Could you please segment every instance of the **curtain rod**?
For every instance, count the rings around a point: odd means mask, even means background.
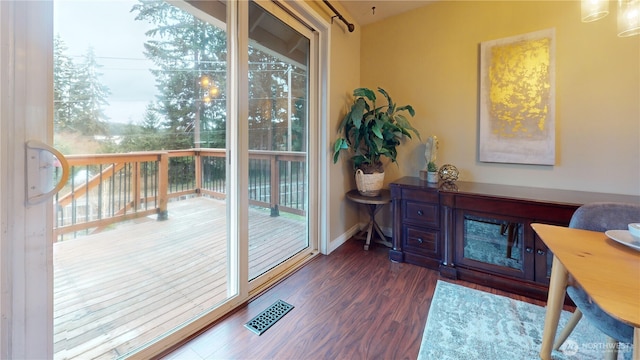
[[[332,20],[335,17],[337,17],[343,22],[346,24],[349,31],[349,32],[353,32],[355,28],[354,24],[348,22],[327,0],[323,0],[323,1],[335,14],[335,16],[332,16]]]

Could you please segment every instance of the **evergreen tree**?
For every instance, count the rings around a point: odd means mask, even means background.
[[[144,131],[149,133],[156,134],[160,131],[160,120],[154,107],[153,104],[149,104],[146,108],[144,117],[141,126]]]
[[[136,20],[147,21],[156,26],[146,34],[149,38],[145,44],[145,55],[157,65],[158,69],[152,71],[156,78],[156,85],[160,93],[157,110],[162,119],[161,125],[166,131],[165,145],[175,149],[180,149],[195,146],[196,126],[200,129],[200,141],[203,147],[225,147],[226,111],[226,35],[225,31],[202,21],[168,3],[155,0],[140,0],[131,11],[137,13]],[[302,138],[306,128],[306,76],[300,74],[295,65],[261,45],[254,43],[249,47],[249,149],[286,150],[288,142],[288,127],[292,128],[292,149],[306,150],[306,139]],[[212,87],[204,86],[203,79],[208,79],[217,87],[218,95],[205,102],[206,96]],[[287,117],[289,91],[303,92],[292,96],[292,118]],[[288,84],[288,73],[299,73],[292,77],[292,84]]]
[[[71,87],[75,81],[76,69],[71,58],[66,54],[68,50],[66,45],[59,35],[56,35],[54,39],[54,124],[56,131],[68,131],[72,129],[71,125],[74,112],[74,104],[71,98]]]
[[[137,13],[135,20],[145,20],[157,26],[146,33],[149,39],[145,44],[145,55],[157,65],[158,69],[152,71],[156,78],[156,85],[160,93],[157,112],[163,117],[162,126],[166,131],[167,138],[164,144],[177,150],[195,146],[194,137],[196,125],[201,129],[223,129],[226,118],[226,107],[224,90],[226,83],[226,32],[202,21],[168,3],[152,0],[141,0],[131,10]],[[218,93],[208,104],[204,98],[213,87],[203,87],[202,79],[207,78],[215,85]],[[224,145],[224,135],[221,142],[217,133],[209,133],[218,137],[208,142]]]
[[[107,98],[110,93],[109,89],[100,83],[100,77],[102,74],[97,70],[102,66],[97,63],[93,48],[89,46],[82,62],[77,69],[75,81],[71,84],[70,97],[74,105],[74,109],[71,121],[71,127],[83,135],[108,135],[108,129],[106,122],[107,118],[103,111],[103,107],[108,106]]]
[[[146,109],[142,124],[137,124],[129,123],[125,125],[121,136],[116,139],[107,147],[104,148],[105,152],[130,152],[139,151],[162,150],[168,149],[163,143],[163,137],[164,131],[160,126],[160,120],[152,104],[148,104]]]
[[[304,73],[294,66],[255,47],[249,47],[250,68],[249,75],[249,132],[249,143],[250,149],[263,150],[281,150],[306,151],[306,140],[304,136],[306,129],[306,107],[307,79]],[[289,121],[291,121],[292,148],[288,150],[288,133]],[[291,91],[291,113],[289,118],[288,98]],[[289,72],[291,72],[291,85],[288,81]]]

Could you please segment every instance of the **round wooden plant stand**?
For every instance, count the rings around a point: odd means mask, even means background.
[[[348,199],[356,203],[366,205],[366,206],[370,219],[366,232],[366,239],[364,247],[364,250],[368,250],[370,243],[373,237],[375,243],[376,242],[391,248],[392,244],[387,239],[376,222],[375,217],[376,213],[386,204],[390,203],[391,200],[390,191],[386,189],[381,190],[379,195],[374,197],[361,195],[358,190],[351,190],[345,195]],[[379,239],[375,239],[374,230],[378,235]],[[363,238],[365,234],[361,234]]]

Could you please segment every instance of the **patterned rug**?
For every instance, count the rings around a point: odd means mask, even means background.
[[[429,312],[418,358],[419,360],[444,359],[464,360],[469,359],[540,359],[538,354],[541,343],[545,312],[545,308],[524,302],[445,282],[438,281]],[[568,339],[559,351],[554,351],[552,355],[554,359],[602,359],[606,350],[606,337],[583,318],[578,324]],[[620,344],[618,359],[631,359],[632,351],[632,344]],[[560,319],[560,330],[564,326],[572,314],[564,310]]]

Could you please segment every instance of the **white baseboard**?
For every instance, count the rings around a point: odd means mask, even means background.
[[[343,244],[352,237],[357,234],[360,230],[360,224],[356,224],[341,235],[331,241],[330,242],[327,247],[327,251],[326,255],[330,254],[331,252]]]
[[[363,230],[369,224],[365,223],[358,223],[341,235],[335,239],[331,241],[327,249],[327,253],[324,255],[327,255],[343,244],[348,240],[359,232]],[[382,229],[383,234],[389,238],[391,238],[392,231],[391,227],[381,227],[381,231]]]

